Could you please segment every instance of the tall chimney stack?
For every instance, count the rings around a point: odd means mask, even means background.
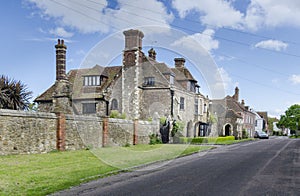
[[[236,99],[234,100],[238,102],[239,100],[239,89],[237,86],[235,89],[235,95],[234,93],[233,98]]]
[[[175,64],[175,68],[184,68],[185,63],[185,59],[183,58],[174,58]]]
[[[66,51],[67,47],[68,46],[64,45],[64,40],[62,40],[58,39],[58,42],[56,46],[55,44],[56,52],[56,79],[57,81],[62,80],[66,80]]]
[[[131,29],[129,30],[123,32],[123,33],[125,36],[125,51],[128,50],[141,50],[142,48],[142,40],[144,36],[143,32],[138,30]]]

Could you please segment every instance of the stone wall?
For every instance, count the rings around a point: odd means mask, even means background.
[[[149,136],[150,134],[159,132],[159,122],[137,121],[118,119],[109,119],[96,116],[63,115],[59,114],[38,112],[29,112],[9,110],[0,110],[0,155],[19,154],[44,153],[50,152],[54,150],[77,150],[87,148],[98,148],[104,146],[122,146],[126,144],[145,144],[149,143]],[[104,120],[107,119],[107,126],[104,126]]]
[[[84,148],[97,148],[102,147],[102,132],[103,122],[102,118],[94,116],[88,116],[70,115],[66,115],[66,134],[65,138],[66,138],[65,144],[66,146],[66,150],[76,150]]]
[[[28,112],[9,110],[0,110],[0,155],[14,154],[41,153],[48,152],[56,149],[56,137],[57,119],[56,115],[52,113],[32,112]]]

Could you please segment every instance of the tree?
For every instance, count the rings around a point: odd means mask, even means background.
[[[28,91],[27,86],[20,81],[17,81],[13,79],[11,79],[6,76],[2,75],[1,77],[0,75],[0,108],[5,109],[21,110],[25,110],[29,108],[30,101],[29,103],[29,101],[32,97],[32,92]]]
[[[291,106],[285,111],[285,115],[281,115],[279,122],[277,124],[278,127],[285,128],[289,128],[291,130],[299,130],[300,122],[300,105],[296,104],[295,104]]]

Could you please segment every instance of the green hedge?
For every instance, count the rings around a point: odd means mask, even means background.
[[[179,142],[184,144],[189,143],[193,144],[197,144],[216,143],[220,142],[229,141],[235,140],[235,137],[233,136],[228,136],[224,137],[198,137],[194,138],[182,137],[179,138]]]

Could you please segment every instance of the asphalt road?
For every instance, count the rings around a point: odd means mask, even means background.
[[[174,161],[154,164],[150,166],[140,168],[136,171],[121,174],[94,181],[56,194],[57,195],[160,195],[231,195],[300,195],[300,139],[294,140],[286,138],[272,138],[268,140],[260,140],[228,146],[219,147],[216,149],[173,160]]]

